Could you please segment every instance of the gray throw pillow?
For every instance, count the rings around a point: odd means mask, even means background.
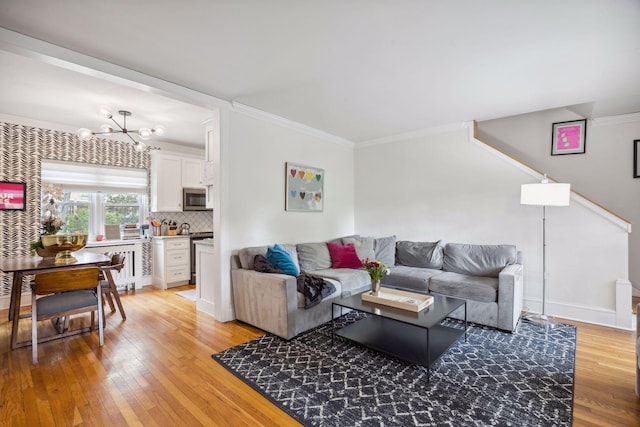
[[[359,259],[362,260],[367,259],[371,260],[375,260],[374,241],[372,237],[350,237],[341,239],[343,244],[353,244]]]
[[[305,243],[296,245],[300,270],[308,272],[321,269],[329,269],[332,265],[330,254],[326,242],[319,243]]]
[[[423,242],[399,241],[396,245],[396,260],[397,264],[411,267],[415,267],[435,269],[442,269],[444,257],[443,256],[443,249],[440,241],[434,242]]]
[[[389,266],[395,265],[396,251],[396,236],[388,236],[390,237],[377,238],[374,240],[374,244],[375,260],[379,261]]]

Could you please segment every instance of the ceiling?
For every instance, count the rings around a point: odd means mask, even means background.
[[[83,127],[98,131],[102,124],[110,124],[117,127],[98,114],[98,108],[106,106],[120,125],[124,124],[122,116],[116,113],[120,110],[128,110],[133,114],[127,118],[126,128],[132,130],[144,127],[151,128],[157,125],[163,125],[167,131],[165,136],[144,142],[150,145],[157,141],[202,148],[204,144],[204,132],[202,123],[214,116],[210,110],[126,86],[107,80],[90,76],[9,52],[0,50],[0,113],[61,125],[71,132]],[[126,136],[114,134],[111,139],[130,141]]]
[[[473,120],[486,120],[571,105],[590,118],[640,112],[640,2],[636,0],[600,1],[581,0],[521,2],[507,0],[391,1],[376,0],[304,2],[292,0],[216,1],[96,0],[53,2],[46,0],[8,0],[0,3],[0,26],[5,28],[228,101],[241,103],[355,142],[368,141]],[[203,144],[201,122],[211,116],[211,111],[66,70],[4,51],[0,56],[0,112],[95,129],[101,124],[94,113],[100,104],[129,109],[144,123],[136,126],[165,125],[172,140],[189,145]]]

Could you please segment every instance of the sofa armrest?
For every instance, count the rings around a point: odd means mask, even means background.
[[[231,273],[235,313],[237,319],[284,338],[290,338],[293,317],[298,305],[296,277],[283,274],[263,273],[245,269],[233,269]]]
[[[499,273],[498,280],[498,318],[497,327],[503,330],[514,331],[521,314],[523,303],[523,267],[519,264],[512,264],[507,266]]]

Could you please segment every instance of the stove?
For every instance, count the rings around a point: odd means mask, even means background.
[[[211,231],[205,231],[203,232],[193,232],[189,234],[189,235],[192,240],[195,239],[213,238],[213,232]]]

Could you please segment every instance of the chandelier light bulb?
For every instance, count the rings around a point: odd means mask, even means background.
[[[106,107],[103,106],[98,109],[98,114],[103,117],[109,119],[113,118],[112,117],[112,115],[107,107]]]
[[[151,129],[147,128],[140,128],[137,132],[139,136],[143,139],[149,139],[152,135],[153,133]]]
[[[76,134],[82,140],[87,140],[91,138],[92,134],[93,134],[91,130],[87,128],[79,128]]]
[[[159,136],[163,136],[164,135],[166,130],[164,126],[160,125],[154,127],[153,132],[154,133]]]
[[[113,128],[109,125],[108,124],[104,124],[100,126],[100,131],[105,133],[109,133],[113,132]]]
[[[147,145],[140,141],[134,143],[134,147],[135,151],[139,152],[143,152],[145,150],[146,146]]]

